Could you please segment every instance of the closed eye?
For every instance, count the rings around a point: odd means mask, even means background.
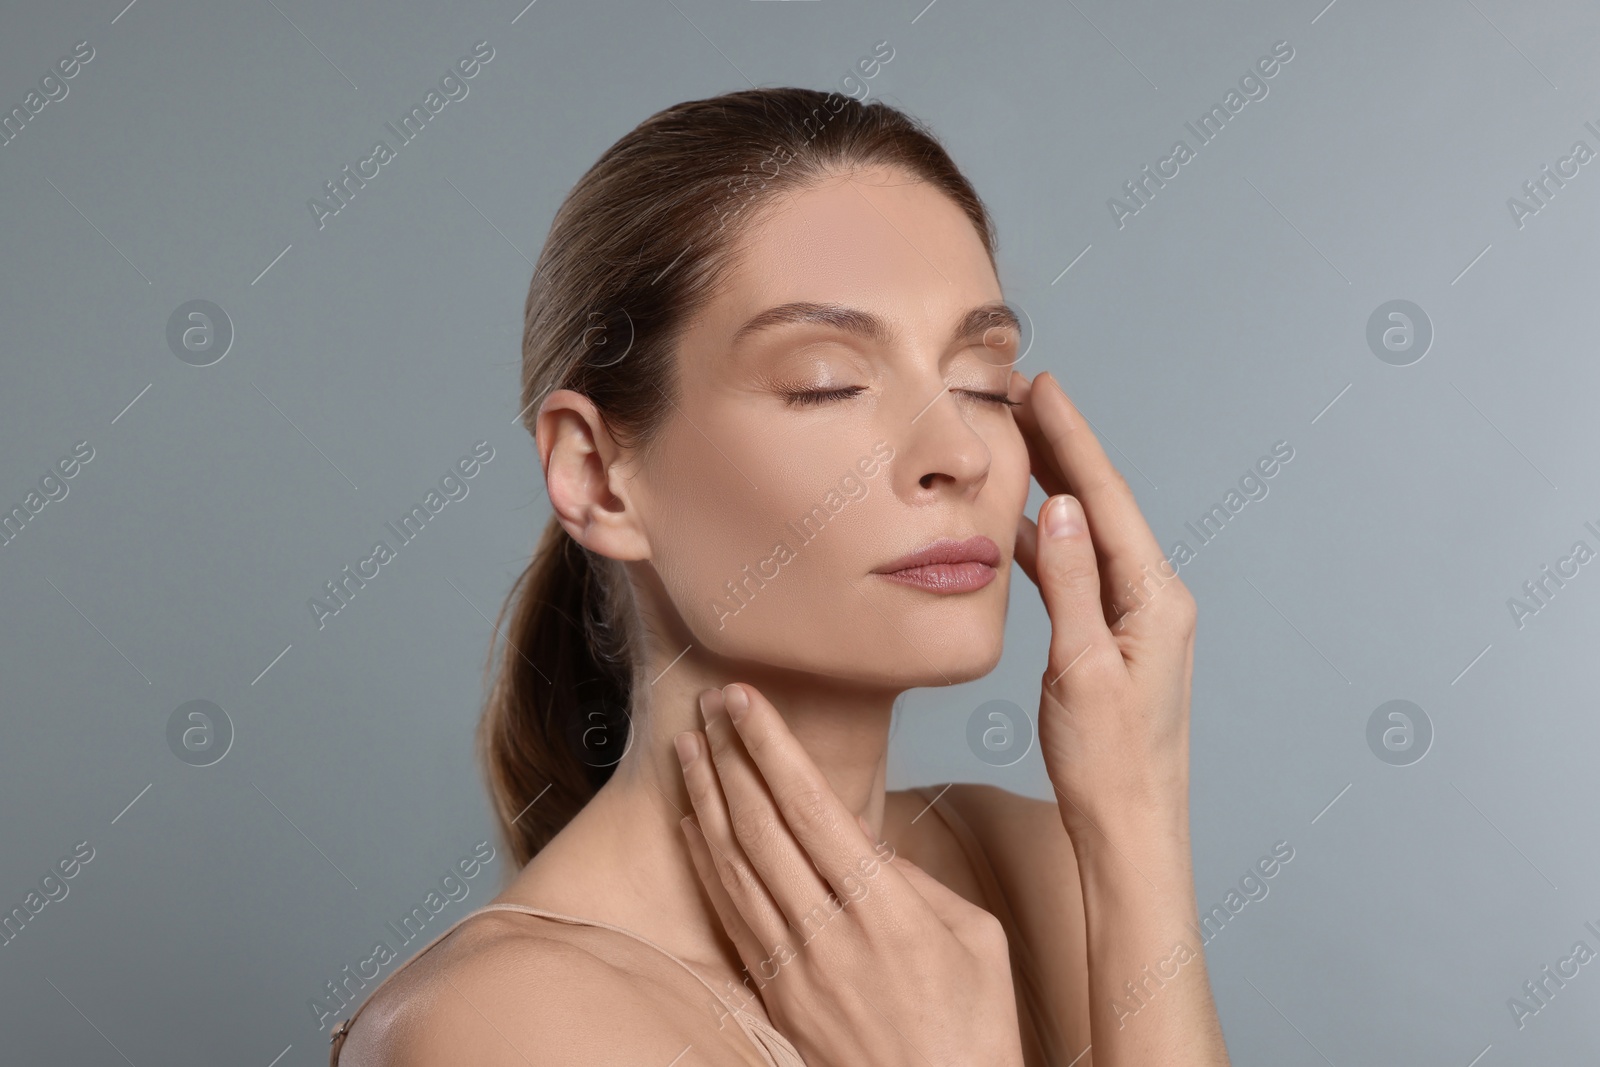
[[[851,398],[866,390],[865,386],[854,386],[827,390],[784,392],[785,403],[792,407],[815,406],[835,400]]]
[[[952,390],[957,392],[993,403],[1010,407],[1017,407],[1021,405],[1020,401],[1011,400],[1005,393],[991,393],[969,390]]]
[[[827,390],[796,391],[784,393],[785,403],[792,407],[816,406],[837,400],[849,399],[865,391],[866,387],[860,386],[853,386]],[[1012,408],[1021,406],[1021,402],[1010,399],[1006,393],[992,393],[973,390],[955,389],[951,391],[993,404]]]

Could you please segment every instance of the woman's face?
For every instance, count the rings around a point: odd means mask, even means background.
[[[882,169],[842,177],[768,205],[743,241],[731,283],[689,327],[678,351],[681,391],[660,440],[629,482],[666,604],[646,604],[648,612],[674,611],[697,647],[722,656],[894,688],[945,684],[982,676],[999,662],[1016,530],[1031,481],[1026,449],[1005,398],[1020,336],[1002,302],[1000,286],[973,224],[944,194],[897,171]],[[997,552],[990,560],[887,573],[882,569],[940,540],[962,542],[957,557],[982,560],[986,537]]]

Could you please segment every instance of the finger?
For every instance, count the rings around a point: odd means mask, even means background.
[[[1040,582],[1037,564],[1039,530],[1035,522],[1024,515],[1019,520],[1017,538],[1014,549],[1014,559],[1037,588]],[[1109,589],[1102,587],[1100,595],[1104,617],[1115,633],[1122,631],[1116,624],[1127,614],[1127,609],[1118,605],[1112,597]],[[1122,627],[1128,625],[1127,621],[1122,621]]]
[[[1020,516],[1013,557],[1029,579],[1036,587],[1039,582],[1036,565],[1038,533],[1036,524],[1025,515]]]
[[[728,936],[735,944],[745,962],[761,959],[762,944],[734,903],[720,877],[711,849],[698,822],[687,816],[680,821],[694,866]],[[686,773],[705,749],[705,738],[697,731],[689,731],[674,740]]]
[[[726,686],[726,716],[762,779],[783,822],[816,871],[836,895],[859,905],[872,900],[871,910],[880,916],[903,901],[915,908],[915,894],[908,894],[909,883],[881,861],[870,832],[863,833],[856,816],[846,808],[820,770],[786,725],[780,713],[755,687],[743,683]]]
[[[912,861],[894,851],[886,841],[879,841],[879,856],[885,846],[890,850],[886,859],[907,881],[911,889],[928,905],[940,922],[953,932],[965,931],[974,918],[984,913],[979,908],[932,877]],[[870,841],[878,837],[863,816],[858,815],[856,820]]]
[[[1031,383],[1029,379],[1014,368],[1008,378],[1007,397],[1025,406],[1031,389]]]
[[[1073,493],[1073,489],[1063,474],[1049,444],[1038,425],[1036,414],[1028,409],[1017,409],[1028,450],[1031,470],[1036,480],[1049,496]],[[1031,535],[1031,539],[1017,548],[1018,553],[1029,552],[1023,559],[1024,571],[1037,586],[1039,581],[1036,561],[1037,549],[1037,526],[1024,515],[1021,520],[1026,526],[1025,534]],[[1114,621],[1123,613],[1115,601],[1116,589],[1107,581],[1102,587],[1101,601],[1108,624]]]
[[[1013,407],[1012,411],[1023,437],[1030,463],[1030,472],[1048,496],[1072,491],[1039,425],[1037,414],[1033,409],[1033,397],[1037,392],[1032,383],[1018,372],[1013,371],[1013,379],[1008,391],[1010,398],[1020,401],[1019,406]]]
[[[716,876],[723,886],[732,904],[762,948],[760,958],[768,957],[778,944],[787,939],[788,923],[757,872],[735,838],[726,802],[704,739],[698,733],[690,732],[696,741],[693,752],[680,752],[686,786],[699,826],[699,831],[714,866]]]
[[[816,924],[837,888],[819,871],[804,845],[797,840],[766,779],[728,715],[723,690],[704,691],[700,700],[710,752],[725,799],[733,836],[791,928],[803,938],[809,934],[808,924]],[[863,842],[862,851],[870,854],[871,848]],[[857,835],[858,829],[851,824],[848,831]]]
[[[1018,422],[1031,424],[1033,443],[1044,455],[1048,471],[1051,459],[1065,480],[1065,487],[1054,492],[1070,492],[1082,502],[1093,543],[1105,565],[1107,592],[1111,598],[1122,598],[1131,587],[1137,589],[1153,581],[1169,580],[1170,569],[1126,481],[1110,461],[1087,421],[1048,372],[1042,372],[1030,393],[1027,419]]]
[[[1020,406],[1012,409],[1026,446],[1032,475],[1047,495],[1057,495],[1072,490],[1039,426],[1037,414],[1034,410],[1035,396],[1043,390],[1031,388],[1032,383]]]
[[[895,851],[884,840],[881,845],[889,847],[890,853],[886,861],[895,865],[910,884],[924,899],[947,926],[950,920],[958,916],[959,905],[967,902],[956,893],[934,879],[912,861]],[[877,836],[864,816],[858,814],[855,819],[868,840],[875,840]]]
[[[690,817],[685,817],[680,822],[692,863],[727,935],[734,944],[742,962],[750,973],[770,956],[733,901],[723,883],[712,851],[698,824]]]
[[[1071,693],[1084,679],[1105,680],[1106,672],[1125,677],[1126,670],[1121,651],[1106,623],[1100,597],[1100,577],[1095,548],[1091,541],[1082,507],[1074,497],[1065,494],[1049,498],[1040,509],[1036,566],[1040,579],[1040,591],[1050,618],[1051,634],[1046,676],[1048,690],[1062,684],[1061,694]]]

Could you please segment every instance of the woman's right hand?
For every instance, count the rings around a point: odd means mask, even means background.
[[[676,741],[697,819],[682,822],[695,867],[774,1025],[797,1047],[809,1067],[922,1067],[980,1063],[994,1067],[1020,1067],[1023,1061],[1006,936],[996,917],[967,901],[888,848],[875,848],[864,823],[847,809],[773,707],[753,686],[738,684],[700,694],[705,730],[681,733]]]

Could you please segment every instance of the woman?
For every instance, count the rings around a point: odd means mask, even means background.
[[[1188,709],[1195,610],[1115,469],[1054,379],[1017,374],[1019,327],[1000,297],[991,221],[974,191],[925,128],[891,107],[786,87],[734,93],[663,110],[613,145],[569,194],[550,231],[526,303],[523,392],[554,515],[507,608],[512,618],[481,734],[503,840],[520,871],[501,894],[396,971],[334,1035],[333,1063],[430,1067],[447,1064],[1098,1065],[1228,1063],[1197,940],[1187,813]],[[999,662],[1013,557],[1039,586],[1053,626],[1040,697],[1038,737],[1057,800],[1045,803],[979,784],[886,793],[886,741],[898,693],[981,678]],[[1032,474],[1051,495],[1036,525],[1023,514]]]

